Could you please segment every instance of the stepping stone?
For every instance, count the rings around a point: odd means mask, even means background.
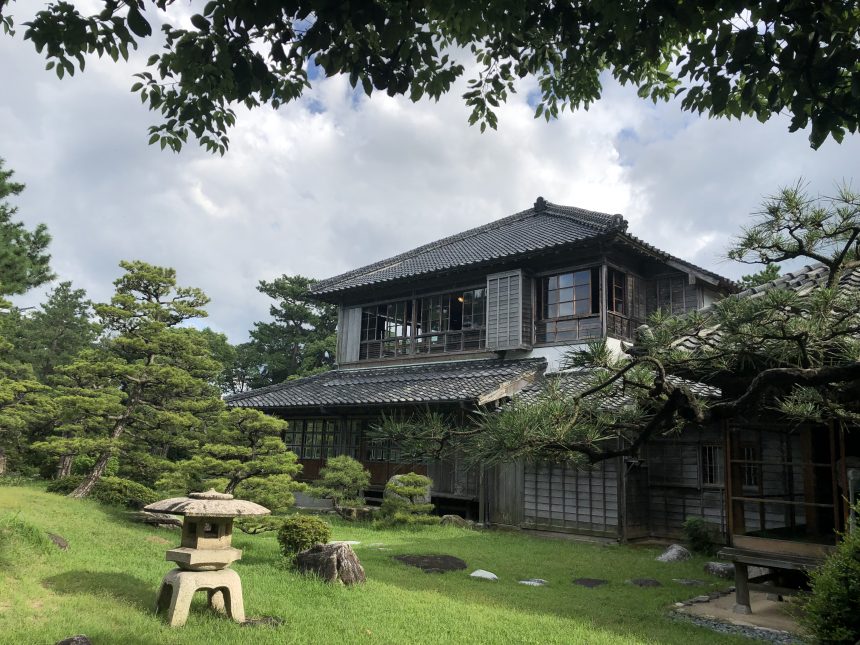
[[[493,573],[482,569],[478,569],[470,574],[471,578],[486,580],[491,581],[498,581],[498,577]]]
[[[465,561],[450,555],[405,555],[393,556],[394,559],[404,564],[422,569],[425,573],[442,573],[446,572],[466,569],[467,565]]]
[[[347,545],[352,546],[360,545],[362,543],[359,541],[351,541],[347,540],[343,541],[333,540],[334,541],[329,541],[328,544],[343,544]]]
[[[628,580],[627,582],[638,587],[649,588],[661,587],[662,583],[655,579],[645,578],[639,578]]]
[[[706,603],[710,601],[711,600],[710,596],[706,595],[701,595],[703,596],[698,596],[694,598],[692,598],[690,602],[697,603]]]
[[[519,580],[518,584],[537,587],[542,586],[547,586],[548,582],[543,579],[528,579],[524,580]]]
[[[701,586],[705,584],[702,580],[681,578],[679,579],[673,579],[673,582],[686,586]]]
[[[718,562],[711,561],[713,562],[707,562],[704,566],[704,571],[709,574],[728,579],[732,579],[734,576],[734,564]]]
[[[380,548],[385,546],[385,544],[383,543],[369,543],[367,546],[370,548]]]
[[[574,579],[573,583],[587,588],[594,588],[608,583],[608,581],[603,579],[585,578],[577,578],[579,579]]]

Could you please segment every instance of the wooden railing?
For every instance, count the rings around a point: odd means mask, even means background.
[[[608,312],[607,317],[607,336],[624,340],[631,341],[635,340],[635,330],[644,322],[639,319],[629,318],[614,312]]]
[[[486,346],[486,332],[484,328],[476,329],[426,333],[410,338],[396,338],[361,342],[359,360],[369,360],[389,358],[406,355],[421,354],[433,354],[475,351],[482,349]]]

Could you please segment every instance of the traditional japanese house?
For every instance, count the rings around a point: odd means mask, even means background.
[[[727,535],[725,445],[722,429],[693,431],[672,442],[653,442],[643,460],[614,459],[587,470],[570,466],[517,463],[490,470],[468,469],[458,460],[409,464],[400,457],[397,446],[368,441],[367,429],[388,415],[429,408],[460,414],[465,421],[483,396],[501,389],[511,395],[532,388],[543,378],[578,379],[574,372],[559,373],[561,358],[573,346],[602,338],[618,349],[651,312],[661,308],[678,314],[701,308],[736,290],[730,280],[655,248],[630,233],[623,217],[552,204],[539,197],[530,209],[314,284],[313,295],[339,307],[337,370],[232,396],[228,405],[257,408],[291,421],[285,441],[300,457],[306,479],[314,479],[328,457],[348,453],[363,462],[373,475],[370,495],[378,494],[390,475],[409,470],[426,473],[434,480],[433,501],[438,507],[497,524],[593,534],[622,539],[676,535],[687,515],[702,515],[719,526]]]

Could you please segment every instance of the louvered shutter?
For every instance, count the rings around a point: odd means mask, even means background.
[[[526,314],[531,311],[530,292],[522,271],[517,270],[489,275],[487,279],[487,348],[495,350],[525,348],[531,345],[531,322]],[[524,307],[524,300],[528,301]]]

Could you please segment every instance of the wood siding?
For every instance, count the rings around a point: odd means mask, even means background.
[[[586,533],[614,537],[618,535],[619,527],[618,482],[618,460],[610,460],[591,468],[578,468],[566,465],[550,464],[526,464],[524,469],[523,504],[523,527]]]

